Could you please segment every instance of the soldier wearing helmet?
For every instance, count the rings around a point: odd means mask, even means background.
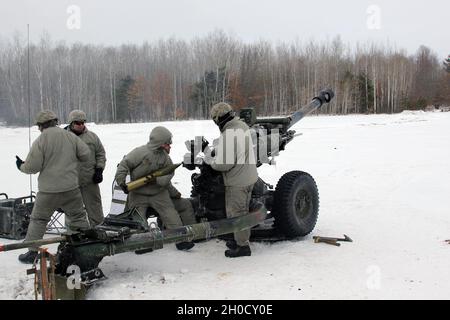
[[[101,196],[99,185],[103,180],[103,173],[106,161],[105,149],[101,141],[97,135],[86,127],[86,122],[87,118],[85,113],[81,110],[74,110],[69,113],[68,121],[69,125],[64,129],[68,130],[78,136],[90,149],[89,159],[87,161],[80,163],[79,172],[79,179],[80,189],[85,207],[88,215],[88,218],[91,228],[102,223],[104,219]]]
[[[228,218],[236,217],[248,214],[253,186],[258,178],[256,163],[253,152],[253,146],[250,133],[249,128],[244,122],[235,117],[235,114],[230,105],[224,102],[220,102],[212,107],[210,115],[214,122],[219,128],[221,132],[218,144],[214,149],[215,155],[213,160],[209,163],[214,170],[222,172],[225,188],[225,199],[226,213]],[[230,249],[225,251],[225,256],[230,258],[251,255],[251,250],[249,245],[250,229],[234,232],[234,240],[227,241],[226,245]]]
[[[143,219],[147,222],[147,211],[151,206],[159,215],[164,225],[168,230],[182,226],[196,223],[193,209],[189,200],[181,198],[181,193],[171,184],[171,180],[174,174],[158,177],[154,183],[147,184],[137,189],[130,191],[128,197],[128,208],[137,208]],[[128,193],[127,187],[125,183],[127,174],[129,174],[132,181],[148,175],[154,171],[173,164],[169,155],[172,142],[172,135],[170,131],[164,127],[158,126],[151,131],[148,143],[133,150],[125,156],[118,166],[116,171],[115,180],[125,193]],[[176,244],[178,250],[189,250],[194,246],[194,242],[181,242]]]
[[[78,182],[78,162],[89,160],[89,148],[84,142],[72,134],[62,129],[57,126],[58,120],[57,116],[49,109],[39,112],[36,118],[36,124],[41,132],[40,136],[34,141],[25,161],[16,156],[18,169],[24,173],[31,174],[40,173],[38,179],[38,191],[32,212],[25,240],[29,241],[42,239],[49,221],[56,209],[62,209],[70,220],[68,230],[88,229],[88,225]],[[37,248],[32,248],[26,253],[19,255],[19,260],[24,263],[32,263],[37,255]]]

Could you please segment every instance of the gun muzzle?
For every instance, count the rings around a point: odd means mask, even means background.
[[[322,91],[318,94],[320,95],[316,97],[313,99],[318,99],[321,101],[321,105],[325,103],[329,103],[334,97],[334,93],[331,89],[327,89]]]
[[[322,90],[317,97],[314,97],[310,103],[294,113],[290,116],[290,121],[288,127],[289,128],[302,119],[302,118],[310,113],[315,111],[319,109],[323,104],[328,103],[332,100],[334,96],[334,92],[330,89],[325,89],[327,90]]]

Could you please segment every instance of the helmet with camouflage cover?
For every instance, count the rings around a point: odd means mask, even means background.
[[[71,123],[75,121],[84,122],[88,121],[87,120],[86,113],[81,110],[74,110],[69,113],[68,122],[69,123]]]
[[[218,119],[223,116],[232,111],[233,111],[232,107],[227,103],[223,102],[222,102],[215,104],[211,109],[210,114],[211,118],[217,123]]]
[[[53,111],[49,110],[43,110],[38,113],[36,117],[35,124],[38,125],[43,124],[49,121],[54,120],[58,120],[57,116],[56,115]]]
[[[153,149],[157,149],[162,146],[160,145],[167,144],[172,144],[172,134],[167,128],[160,126],[158,126],[153,129],[150,134],[149,141],[150,147]]]

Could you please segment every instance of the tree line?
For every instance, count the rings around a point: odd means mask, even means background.
[[[38,42],[30,45],[29,52],[25,36],[18,34],[0,42],[0,119],[10,125],[28,125],[28,80],[30,87],[30,103],[32,116],[44,108],[55,111],[63,123],[72,109],[83,109],[90,120],[98,123],[121,122],[133,122],[207,118],[211,106],[220,101],[227,101],[237,109],[244,107],[255,107],[259,116],[288,114],[309,101],[324,87],[335,89],[336,99],[319,112],[327,114],[372,113],[393,113],[408,109],[422,109],[429,105],[450,104],[450,56],[445,59],[437,57],[428,47],[421,46],[414,55],[408,55],[405,50],[377,44],[360,44],[350,47],[338,37],[326,42],[298,42],[273,44],[267,41],[245,43],[217,29],[206,36],[188,41],[171,38],[141,45],[108,46],[76,43],[69,45],[61,41],[53,41],[48,34],[43,34]],[[28,78],[28,57],[31,65]]]

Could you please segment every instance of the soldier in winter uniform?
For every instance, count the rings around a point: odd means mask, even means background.
[[[226,213],[228,218],[237,217],[248,214],[253,186],[258,178],[255,159],[251,139],[249,128],[244,122],[236,118],[233,110],[229,104],[222,102],[213,106],[210,112],[211,117],[219,128],[221,132],[218,145],[215,148],[215,158],[209,163],[214,170],[221,171],[224,179]],[[225,256],[230,257],[251,256],[251,250],[249,245],[250,229],[234,232],[234,240],[227,241],[226,245],[230,249],[225,251]]]
[[[181,198],[180,192],[171,184],[171,180],[174,174],[172,174],[156,178],[154,182],[143,186],[137,189],[130,191],[128,197],[128,208],[137,208],[140,214],[146,222],[147,218],[146,212],[149,207],[153,208],[159,215],[164,225],[168,230],[182,226],[196,223],[193,209],[189,200]],[[129,193],[125,181],[127,174],[129,173],[132,181],[145,176],[157,170],[173,164],[169,155],[172,141],[172,135],[169,130],[161,126],[157,126],[151,131],[149,142],[145,145],[136,148],[126,155],[117,168],[115,180],[125,193]],[[195,245],[191,242],[182,242],[175,245],[180,250],[188,250]]]
[[[35,140],[25,161],[17,157],[16,165],[20,171],[29,174],[40,173],[38,179],[38,191],[32,212],[30,221],[25,240],[29,241],[42,239],[49,221],[56,209],[61,208],[70,219],[68,226],[69,230],[87,229],[89,227],[84,208],[78,182],[78,162],[88,160],[90,151],[88,147],[81,139],[57,126],[57,117],[51,110],[44,110],[37,115],[36,122],[41,133],[39,137]],[[32,248],[26,253],[19,255],[19,260],[24,263],[33,263],[37,254],[37,248]]]
[[[66,129],[69,130],[79,137],[82,141],[86,143],[90,150],[89,158],[87,161],[80,163],[79,172],[79,181],[80,189],[85,207],[88,215],[88,218],[91,228],[102,223],[104,218],[102,206],[101,195],[99,185],[103,180],[103,173],[105,166],[106,159],[105,154],[105,150],[98,136],[93,132],[87,129],[85,125],[87,118],[85,113],[80,110],[74,110],[70,112],[68,121],[69,125]]]

